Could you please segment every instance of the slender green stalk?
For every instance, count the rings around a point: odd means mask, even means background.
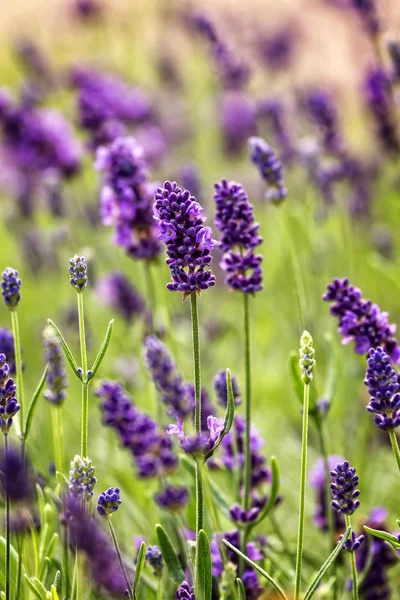
[[[134,600],[133,590],[132,589],[123,561],[116,536],[115,531],[110,518],[108,518],[107,521],[117,556],[125,581],[130,599]]]
[[[10,500],[6,481],[5,490],[5,531],[6,543],[5,566],[5,594],[6,600],[10,600],[10,548],[11,550],[10,539],[11,534],[10,527]],[[5,464],[7,463],[8,445],[8,435],[5,433],[4,438]]]
[[[146,294],[147,298],[150,308],[150,315],[151,329],[155,331],[157,305],[152,266],[150,262],[143,261],[144,272],[145,276],[146,288]]]
[[[64,528],[63,551],[63,591],[65,598],[69,598],[70,591],[69,568],[69,555],[68,532],[66,527]]]
[[[393,450],[394,455],[396,460],[399,471],[400,471],[400,450],[396,434],[394,430],[390,431],[389,430],[389,434]]]
[[[204,464],[202,459],[198,458],[195,463],[196,490],[196,530],[197,534],[201,529],[204,529],[204,497],[203,474],[203,468]]]
[[[250,507],[251,475],[251,452],[250,448],[251,436],[251,352],[250,329],[249,298],[249,294],[245,293],[243,294],[244,306],[244,330],[245,372],[245,388],[246,392],[245,401],[245,416],[246,420],[245,439],[245,446],[244,451],[245,455],[244,464],[244,506],[247,511]]]
[[[64,440],[62,418],[62,407],[57,405],[52,405],[51,408],[52,425],[53,441],[55,457],[55,462],[57,472],[63,473],[64,467]]]
[[[157,593],[157,600],[162,600],[162,585],[161,578],[158,578]]]
[[[12,328],[14,340],[16,371],[16,379],[18,399],[20,405],[19,416],[19,422],[21,442],[24,449],[24,412],[25,406],[22,368],[21,347],[18,315],[16,310],[11,310],[11,316]]]
[[[299,517],[298,532],[296,566],[295,587],[295,592],[294,596],[295,600],[299,600],[302,574],[303,545],[304,541],[305,502],[307,478],[307,454],[308,432],[309,404],[309,385],[305,383],[304,388],[303,411],[302,436],[301,465],[300,490]]]
[[[88,369],[87,364],[87,355],[85,330],[84,315],[83,294],[81,293],[77,293],[79,324],[80,347],[81,355],[82,381],[82,409],[81,432],[81,457],[87,457],[88,435],[88,390],[87,373]]]
[[[17,598],[19,598],[20,594],[22,575],[23,554],[24,544],[24,535],[22,534],[21,536],[17,534],[17,540],[18,560],[17,583],[16,599]]]
[[[195,417],[194,421],[196,434],[201,434],[201,381],[200,358],[199,326],[198,312],[197,294],[193,292],[190,296],[191,300],[192,335],[193,343],[193,354],[194,376],[195,402]]]
[[[75,559],[73,577],[71,596],[71,600],[80,600],[80,558],[77,548],[75,554]]]
[[[352,575],[352,592],[353,600],[358,600],[358,580],[356,563],[356,559],[355,552],[350,552],[350,556]],[[346,514],[345,517],[346,528],[351,527],[351,516]]]

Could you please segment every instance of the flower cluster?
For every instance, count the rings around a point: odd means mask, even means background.
[[[9,377],[9,366],[6,361],[6,357],[4,354],[0,354],[0,428],[4,435],[7,435],[12,425],[13,418],[20,409],[16,396],[16,386],[14,380]]]
[[[69,476],[69,490],[71,494],[77,497],[82,498],[88,501],[93,497],[93,490],[97,480],[95,476],[94,477],[95,468],[89,458],[76,455],[71,462],[71,466]]]
[[[360,494],[359,490],[356,489],[359,481],[355,468],[351,467],[347,460],[342,463],[339,463],[334,470],[330,472],[333,481],[330,485],[333,501],[332,499],[331,505],[335,510],[344,514],[349,515],[353,514],[360,504],[358,498]]]
[[[391,76],[381,67],[374,67],[368,71],[364,85],[365,100],[375,124],[378,138],[379,138],[382,148],[391,154],[400,152],[400,140],[398,136],[396,120],[394,112],[395,108],[392,101]]]
[[[313,346],[313,340],[311,335],[306,331],[304,331],[301,337],[300,343],[300,347],[299,352],[300,358],[299,362],[301,371],[301,377],[305,385],[309,385],[313,378],[313,374],[315,367],[315,350]]]
[[[229,182],[225,179],[220,183],[215,184],[214,198],[216,207],[215,223],[222,235],[217,245],[225,252],[219,266],[229,274],[226,280],[230,288],[247,293],[254,293],[262,289],[262,273],[261,268],[262,256],[254,254],[254,249],[262,243],[262,238],[258,235],[259,223],[254,222],[253,207],[249,202],[247,194],[241,185],[233,181]]]
[[[0,451],[0,495],[4,496],[6,491],[12,503],[27,504],[31,502],[35,496],[35,487],[36,483],[31,463],[27,455],[22,456],[20,449],[11,444],[6,451],[2,448]]]
[[[328,510],[332,510],[331,506],[327,504],[327,488],[325,462],[321,456],[316,462],[310,473],[310,482],[316,493],[316,506],[314,514],[314,522],[317,527],[323,531],[327,531],[329,526],[328,514]],[[329,481],[331,484],[332,480],[330,472],[335,469],[336,465],[344,461],[343,457],[336,455],[328,456]],[[333,510],[334,526],[334,530],[337,531],[343,530],[345,524],[343,516],[339,513]]]
[[[146,554],[146,560],[153,569],[153,575],[157,577],[161,577],[163,572],[164,567],[164,563],[163,559],[162,554],[158,546],[148,546]]]
[[[2,293],[5,304],[12,310],[16,309],[21,299],[21,287],[22,283],[18,271],[8,266],[2,274]]]
[[[371,348],[369,352],[369,357],[367,362],[368,366],[364,382],[368,389],[370,397],[370,401],[367,407],[368,411],[375,414],[374,420],[379,428],[386,431],[390,431],[400,426],[400,395],[398,392],[400,388],[399,376],[392,367],[390,357],[380,346],[375,349]]]
[[[177,425],[170,424],[166,431],[168,435],[177,435],[182,449],[188,454],[195,456],[200,456],[207,457],[215,448],[217,443],[218,443],[224,429],[224,421],[211,415],[207,417],[208,434],[203,431],[201,434],[190,436],[185,436],[183,429],[183,421],[180,419],[177,420]]]
[[[78,293],[82,293],[86,286],[88,281],[87,272],[87,266],[84,257],[76,255],[70,259],[69,276],[70,284]]]
[[[218,403],[224,408],[226,408],[228,399],[227,394],[227,377],[226,370],[221,369],[216,375],[214,379],[214,388],[216,395]],[[239,406],[241,402],[241,394],[238,383],[236,377],[232,374],[231,380],[232,388],[234,399],[235,406]]]
[[[287,24],[274,31],[267,32],[257,38],[258,53],[271,71],[279,71],[290,68],[291,63],[295,55],[295,47],[298,36],[296,31],[292,24]]]
[[[157,229],[153,219],[152,207],[155,185],[147,181],[147,169],[142,149],[134,137],[118,137],[107,147],[99,147],[96,156],[95,168],[103,173],[103,186],[101,192],[101,216],[104,225],[115,226],[115,243],[123,248],[129,256],[139,259],[152,260],[160,253],[160,245],[156,237]]]
[[[9,367],[9,371],[10,375],[14,375],[16,371],[15,353],[14,338],[12,332],[6,328],[0,328],[0,354],[6,354],[7,360]]]
[[[400,348],[394,335],[396,331],[396,325],[388,323],[388,313],[381,311],[379,307],[368,300],[363,300],[361,290],[351,285],[347,278],[335,279],[327,287],[327,291],[323,297],[325,301],[332,303],[330,310],[331,315],[339,318],[338,332],[343,336],[343,344],[355,341],[355,353],[364,354],[371,348],[382,346],[396,364],[400,361]]]
[[[155,336],[152,335],[145,338],[144,343],[144,352],[146,365],[150,372],[153,380],[160,395],[162,401],[168,408],[168,415],[182,419],[192,413],[194,405],[193,399],[187,384],[184,383],[175,363],[166,346]]]
[[[212,229],[204,224],[205,219],[203,209],[189,191],[183,189],[174,182],[166,181],[163,186],[157,189],[154,199],[154,217],[159,223],[159,239],[165,242],[168,258],[166,262],[171,271],[172,282],[167,285],[168,290],[183,292],[185,296],[207,289],[215,284],[215,278],[211,270],[206,269],[212,262],[211,251],[217,243],[212,238]]]
[[[100,494],[98,498],[96,509],[99,515],[104,518],[110,518],[113,513],[117,511],[121,503],[120,494],[120,489],[117,487],[113,488],[109,488],[105,491]]]
[[[248,138],[256,133],[257,129],[256,116],[256,110],[253,102],[245,95],[241,92],[237,91],[231,91],[223,94],[220,99],[219,110],[219,123],[222,136],[223,150],[230,156],[236,156],[240,154],[246,146]]]
[[[185,581],[184,581],[180,586],[176,593],[176,598],[179,600],[196,600],[195,595],[194,589],[190,584]]]
[[[351,553],[356,552],[361,547],[365,540],[365,536],[361,535],[357,536],[357,534],[353,531],[352,530],[351,534],[344,544],[343,549],[344,550]],[[343,535],[340,535],[340,541],[343,537]]]
[[[65,366],[65,359],[61,348],[61,344],[53,329],[49,326],[43,332],[44,357],[48,367],[46,379],[46,389],[43,396],[51,403],[58,406],[64,402],[66,395],[66,389],[68,386],[68,381]]]
[[[134,319],[143,313],[145,306],[143,299],[135,287],[131,284],[129,280],[124,274],[115,271],[100,278],[96,283],[96,290],[99,297],[102,302],[114,310],[124,318],[127,323],[131,323]]]
[[[139,478],[147,478],[167,474],[175,469],[177,465],[177,457],[173,454],[172,441],[164,433],[160,431],[151,417],[140,411],[133,403],[131,399],[124,391],[121,385],[116,382],[108,381],[101,384],[95,393],[103,400],[101,404],[104,424],[113,428],[118,435],[122,446],[130,450],[135,460]]]
[[[311,121],[317,126],[321,134],[323,147],[328,152],[334,155],[341,155],[344,150],[344,140],[339,132],[337,111],[331,96],[325,91],[320,89],[316,89],[310,91],[305,97],[303,101],[306,112]]]
[[[280,100],[275,99],[265,98],[258,103],[257,110],[257,117],[268,125],[272,135],[279,150],[279,157],[283,164],[291,164],[295,156],[296,152],[286,122],[285,107]]]
[[[164,489],[155,495],[155,500],[158,506],[165,509],[169,510],[173,512],[179,511],[186,506],[189,498],[187,488],[183,487],[177,487],[169,485],[166,485]]]
[[[267,186],[266,199],[278,204],[286,198],[287,194],[287,190],[285,186],[282,166],[274,151],[265,140],[259,137],[252,137],[249,139],[250,159],[257,167],[262,178]]]

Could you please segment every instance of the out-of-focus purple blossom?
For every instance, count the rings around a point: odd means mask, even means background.
[[[158,429],[157,425],[152,418],[138,409],[119,383],[105,380],[96,391],[96,395],[101,398],[101,405],[103,416],[103,423],[116,431],[122,446],[130,450],[135,460],[139,478],[146,478],[165,475],[173,471],[177,465],[177,458],[173,452],[171,439]]]
[[[177,425],[170,424],[166,431],[168,435],[177,435],[182,449],[188,454],[195,456],[205,456],[214,450],[216,445],[219,440],[224,429],[224,421],[211,415],[207,417],[208,435],[203,432],[201,434],[190,436],[185,436],[183,429],[183,421],[180,419],[177,420]]]
[[[172,357],[167,348],[159,339],[154,336],[147,336],[144,341],[144,353],[146,365],[150,372],[153,380],[160,395],[161,401],[168,407],[168,415],[181,419],[185,419],[193,411],[194,403],[188,387],[184,382]]]
[[[349,537],[345,542],[343,548],[343,550],[348,552],[351,553],[356,552],[361,546],[365,540],[365,535],[359,535],[358,537],[354,531],[352,531],[350,536]],[[339,541],[343,538],[343,535],[341,535]]]
[[[325,463],[322,457],[317,460],[310,473],[310,480],[311,486],[315,489],[316,497],[316,503],[314,515],[314,522],[316,526],[324,531],[328,531],[329,525],[327,510],[327,489]],[[344,517],[338,512],[333,510],[329,504],[328,509],[333,511],[333,516],[334,528],[336,532],[341,531],[345,525]],[[338,463],[342,463],[344,460],[342,456],[336,455],[332,455],[328,457],[329,478],[329,483],[333,482],[330,473]]]
[[[374,421],[379,428],[386,431],[391,431],[400,426],[400,395],[398,392],[400,388],[399,376],[396,371],[392,368],[390,357],[380,346],[375,349],[371,348],[369,352],[368,366],[364,382],[368,389],[370,397],[370,401],[367,407],[368,411],[375,414]]]
[[[69,493],[77,497],[89,501],[93,496],[93,490],[97,480],[95,476],[94,477],[95,468],[89,458],[76,455],[71,462],[69,476]]]
[[[99,515],[104,518],[109,519],[113,513],[117,511],[121,503],[120,494],[120,489],[117,487],[114,488],[110,487],[105,491],[100,494],[98,498],[96,509]]]
[[[7,363],[5,354],[0,354],[0,428],[3,434],[7,435],[12,425],[13,418],[20,409],[16,396],[16,386],[13,379],[9,377],[9,366]]]
[[[195,292],[199,292],[215,285],[215,276],[208,268],[212,260],[211,252],[217,242],[212,239],[212,231],[210,227],[203,225],[206,218],[200,205],[188,190],[184,190],[174,182],[166,181],[162,187],[158,188],[154,197],[154,217],[159,223],[159,239],[165,242],[168,258],[166,262],[170,269],[173,282],[167,284],[168,290],[184,292],[185,297]]]
[[[261,33],[257,38],[257,45],[258,53],[268,67],[273,71],[280,71],[289,69],[294,58],[294,53],[297,40],[297,32],[292,24],[286,24],[282,27],[274,31],[266,33]]]
[[[280,160],[285,164],[291,164],[295,157],[296,152],[285,121],[285,108],[282,102],[276,99],[271,99],[267,98],[260,101],[257,106],[257,116],[262,122],[266,122],[275,141],[275,143],[279,151]]]
[[[392,79],[397,82],[400,80],[400,40],[394,39],[389,41],[388,46],[388,50],[391,60],[393,68]]]
[[[65,360],[60,341],[51,327],[46,327],[43,333],[43,337],[44,357],[48,367],[46,379],[46,388],[44,392],[44,397],[52,404],[59,406],[64,402],[66,395],[66,389],[68,386],[68,381],[65,366]]]
[[[214,388],[216,395],[218,403],[224,408],[226,408],[228,399],[227,392],[227,378],[226,371],[222,368],[216,375],[214,379]],[[241,403],[241,394],[238,383],[236,377],[232,374],[231,380],[235,406],[239,406]]]
[[[168,147],[166,138],[160,127],[153,125],[144,125],[136,131],[136,138],[143,151],[144,160],[151,165],[158,166],[162,161],[166,155]]]
[[[146,182],[147,172],[142,149],[133,137],[117,138],[109,147],[100,147],[97,151],[95,168],[103,173],[103,185],[101,193],[101,217],[104,225],[111,225],[115,227],[115,242],[126,250],[129,256],[139,259],[153,260],[158,254],[161,247],[156,236],[157,228],[153,220],[152,207],[155,185]]]
[[[230,92],[222,95],[219,107],[219,120],[221,129],[223,146],[226,153],[230,156],[234,156],[239,154],[245,149],[248,138],[257,133],[256,112],[255,106],[242,92]]]
[[[133,286],[125,275],[119,272],[113,272],[99,278],[96,282],[96,291],[102,303],[116,311],[129,323],[133,322],[137,317],[143,313],[145,306],[144,301],[137,289]]]
[[[91,22],[98,19],[102,15],[103,9],[103,3],[99,0],[73,0],[72,7],[75,16],[79,18],[82,22]]]
[[[28,72],[29,78],[39,89],[39,93],[44,94],[51,90],[55,83],[51,67],[47,58],[43,51],[40,48],[32,39],[22,38],[17,41],[15,48],[17,55],[27,72]]]
[[[180,511],[187,505],[189,497],[187,487],[177,487],[169,485],[166,485],[164,489],[155,495],[155,500],[158,506],[165,509],[169,510],[173,512]]]
[[[198,167],[195,163],[187,163],[180,166],[177,179],[182,188],[191,190],[192,195],[198,199],[201,198],[201,180],[199,172]]]
[[[82,504],[81,500],[69,494],[64,501],[64,507],[63,522],[68,532],[69,546],[74,553],[76,549],[85,555],[89,571],[95,583],[113,597],[120,598],[124,595],[126,588],[125,580],[120,568],[115,550],[109,538],[101,528],[96,518],[87,511],[87,507]]]
[[[2,274],[2,295],[5,303],[7,307],[11,310],[16,310],[21,299],[21,289],[22,281],[19,277],[18,271],[10,267],[7,267]]]
[[[16,372],[15,351],[14,340],[12,332],[6,328],[0,328],[0,354],[4,354],[7,358],[7,363],[9,367],[9,374],[13,376]]]
[[[352,515],[360,505],[360,501],[358,500],[360,493],[356,488],[357,488],[359,481],[355,468],[351,467],[347,460],[336,465],[336,468],[330,472],[333,481],[330,485],[333,500],[331,503],[332,508],[338,512],[348,515]]]
[[[366,354],[370,348],[376,348],[381,345],[396,364],[400,363],[400,348],[394,335],[396,331],[396,325],[388,322],[388,313],[381,311],[378,305],[374,305],[371,301],[363,299],[361,290],[351,285],[347,278],[340,279],[336,278],[327,286],[327,290],[322,299],[331,303],[330,314],[339,318],[339,332],[343,337],[343,344],[355,341],[355,352],[359,354]]]
[[[395,115],[395,108],[393,103],[391,75],[383,68],[378,66],[369,69],[366,75],[364,85],[364,90],[365,100],[375,124],[377,135],[380,141],[382,148],[390,154],[397,154],[400,150],[400,144]]]
[[[267,186],[266,199],[278,204],[287,196],[287,190],[284,183],[283,170],[280,162],[272,149],[265,140],[259,137],[252,137],[248,140],[250,151],[250,159],[257,167],[262,178]]]
[[[35,495],[35,480],[31,464],[28,456],[26,455],[23,457],[19,448],[9,445],[7,452],[2,448],[0,451],[0,494],[4,496],[6,489],[11,503],[28,503],[34,499]],[[0,383],[1,381],[1,366],[0,368]]]
[[[333,99],[327,91],[320,89],[315,89],[308,92],[303,99],[303,104],[307,115],[320,131],[322,145],[328,152],[334,155],[342,155],[344,151],[344,141],[339,131],[339,127],[337,110],[335,105]]]
[[[365,29],[370,35],[375,36],[379,33],[380,29],[380,25],[378,15],[377,13],[376,0],[348,0],[351,7],[357,12],[361,19]]]
[[[165,564],[164,563],[162,554],[158,546],[148,546],[146,554],[146,560],[153,570],[153,575],[156,577],[161,577],[162,575]]]
[[[194,589],[190,584],[185,581],[184,581],[176,592],[176,598],[179,600],[196,600]]]

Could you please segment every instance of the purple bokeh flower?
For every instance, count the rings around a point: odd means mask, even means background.
[[[227,377],[226,370],[222,369],[216,375],[214,379],[214,388],[216,395],[218,403],[224,408],[226,408],[228,399],[227,394]],[[239,406],[241,403],[241,394],[238,383],[236,377],[232,374],[231,380],[232,388],[234,399],[235,406]]]
[[[334,531],[341,531],[346,524],[342,515],[331,508],[330,503],[327,507],[327,489],[325,463],[324,459],[320,457],[311,470],[310,475],[310,480],[311,486],[315,489],[316,497],[316,505],[313,519],[316,526],[323,531],[327,531],[329,526],[328,515],[328,510],[333,510]],[[344,462],[344,457],[337,455],[332,455],[328,457],[329,478],[329,483],[333,482],[330,473],[337,464]]]
[[[16,385],[13,379],[9,377],[9,366],[7,363],[5,354],[0,354],[0,428],[4,436],[8,434],[13,422],[13,418],[20,409],[16,396]]]
[[[219,120],[222,137],[223,148],[228,156],[238,156],[245,148],[249,137],[256,134],[257,130],[256,115],[256,110],[253,102],[241,92],[227,92],[221,96],[219,106]]]
[[[156,494],[155,497],[156,504],[162,508],[169,510],[173,512],[179,511],[183,509],[188,503],[189,497],[188,491],[186,487],[179,487],[168,485],[166,485],[165,488]]]
[[[326,151],[334,155],[341,155],[344,150],[344,141],[339,131],[338,116],[336,107],[332,98],[325,90],[319,89],[315,89],[308,92],[303,99],[303,104],[307,115],[320,131],[321,138],[321,142]]]
[[[99,278],[96,282],[96,291],[100,299],[104,304],[117,312],[124,318],[127,323],[131,323],[144,312],[145,304],[143,299],[136,288],[131,284],[129,279],[122,273],[115,271]]]
[[[392,81],[389,73],[381,67],[375,67],[369,69],[366,75],[364,85],[364,90],[365,100],[374,121],[378,138],[383,149],[390,154],[397,154],[400,150],[400,142],[397,130],[395,111],[395,107],[393,101]]]
[[[250,151],[250,159],[257,167],[262,178],[267,186],[266,199],[278,204],[284,200],[287,195],[287,190],[284,183],[283,170],[280,162],[272,149],[265,140],[259,137],[252,137],[248,140]]]
[[[65,360],[59,339],[51,327],[47,327],[43,333],[43,337],[44,357],[48,367],[46,379],[46,388],[44,392],[44,397],[52,404],[59,406],[64,402],[66,395],[66,389],[68,386],[68,381],[65,366]]]
[[[13,376],[16,372],[15,352],[14,339],[12,332],[6,328],[0,328],[0,354],[6,355],[9,368],[9,374]]]

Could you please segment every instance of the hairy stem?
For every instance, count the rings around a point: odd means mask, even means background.
[[[399,471],[400,471],[400,450],[396,434],[394,430],[390,431],[389,430],[389,434],[393,450],[394,455],[396,460]]]
[[[244,506],[247,511],[250,507],[251,475],[251,451],[250,447],[251,437],[251,353],[250,330],[249,299],[249,295],[246,293],[243,294],[244,306],[244,324],[245,378],[245,414],[246,418],[244,458]]]
[[[146,291],[146,295],[147,299],[150,309],[150,325],[152,331],[156,330],[156,314],[157,306],[155,289],[153,275],[153,271],[151,263],[146,261],[143,261],[145,275]]]
[[[353,600],[358,600],[358,579],[356,563],[356,559],[355,552],[350,552],[350,558],[352,574],[352,592]],[[346,514],[345,517],[346,528],[351,527],[351,516]]]
[[[200,529],[204,529],[204,498],[203,475],[203,467],[204,465],[202,459],[198,458],[195,463],[196,490],[196,532],[199,533]]]
[[[110,518],[108,518],[107,521],[112,539],[120,566],[127,586],[127,590],[130,598],[132,600],[134,599],[133,592],[130,583],[123,561],[116,536],[115,531]]]
[[[11,313],[12,331],[13,331],[15,355],[16,371],[17,396],[20,405],[19,418],[19,423],[22,448],[24,449],[24,420],[23,418],[25,405],[24,398],[24,392],[22,368],[21,347],[19,325],[17,310],[13,310]]]
[[[190,295],[191,301],[192,334],[193,346],[194,383],[195,395],[195,417],[194,421],[196,434],[201,434],[201,381],[200,358],[199,326],[197,296],[195,292]]]
[[[303,411],[302,434],[301,465],[300,488],[299,516],[297,548],[296,566],[295,585],[295,592],[294,596],[295,600],[299,600],[302,574],[303,545],[304,541],[305,502],[307,478],[307,454],[308,432],[309,402],[309,384],[304,384]]]
[[[10,534],[11,536],[10,527],[10,500],[8,491],[6,477],[5,479],[5,514],[5,531],[6,543],[5,566],[5,596],[6,600],[10,600]],[[8,435],[4,434],[4,441],[5,463],[7,465],[8,443]]]
[[[52,425],[53,443],[54,448],[55,458],[56,471],[63,473],[64,465],[64,439],[62,419],[62,407],[58,405],[52,405],[51,408]]]
[[[82,408],[81,431],[81,457],[87,457],[88,435],[88,392],[87,371],[88,371],[87,364],[87,354],[86,343],[85,328],[84,315],[83,294],[78,292],[77,297],[78,304],[79,326],[80,345],[82,376]]]

